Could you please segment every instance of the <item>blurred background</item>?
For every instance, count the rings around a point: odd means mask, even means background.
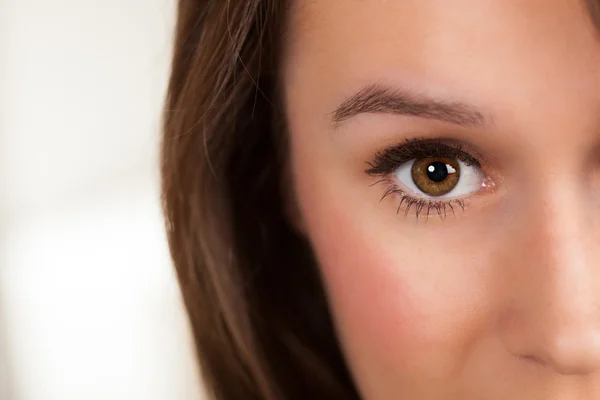
[[[0,400],[201,399],[188,325],[168,255],[160,212],[157,157],[162,104],[168,76],[175,4],[173,0],[0,0]]]

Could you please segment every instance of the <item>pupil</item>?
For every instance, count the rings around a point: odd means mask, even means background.
[[[446,164],[442,162],[437,161],[430,164],[427,168],[427,175],[430,180],[434,182],[441,182],[445,180],[449,175],[448,170]]]

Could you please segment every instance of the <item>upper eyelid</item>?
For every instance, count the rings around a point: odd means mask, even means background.
[[[461,143],[453,143],[449,144],[436,140],[431,140],[413,140],[401,145],[393,146],[377,153],[373,161],[368,162],[369,167],[365,172],[370,175],[380,175],[390,173],[399,166],[415,158],[436,157],[444,157],[461,158],[463,162],[481,168],[481,164],[477,156],[465,151]]]

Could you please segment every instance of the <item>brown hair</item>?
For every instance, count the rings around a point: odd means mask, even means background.
[[[204,380],[215,399],[273,400],[286,399],[359,399],[340,351],[316,264],[307,241],[291,227],[285,212],[291,196],[287,178],[285,125],[278,94],[277,70],[280,41],[285,33],[286,0],[179,0],[177,25],[172,72],[167,98],[162,153],[163,200],[170,247],[184,300],[190,319]],[[600,8],[598,0],[586,0],[595,26],[600,25]]]
[[[587,5],[590,17],[591,17],[592,21],[594,24],[597,31],[600,30],[600,1],[598,0],[586,0]]]
[[[205,382],[215,399],[358,399],[338,346],[316,265],[306,240],[293,229],[286,217],[286,200],[289,196],[285,164],[286,142],[277,93],[276,72],[279,40],[284,33],[282,27],[286,11],[282,0],[180,0],[171,78],[166,106],[162,154],[163,198],[170,248],[190,321]]]

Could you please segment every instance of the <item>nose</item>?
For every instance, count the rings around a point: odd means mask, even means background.
[[[584,206],[580,206],[572,192],[562,192],[536,210],[523,217],[514,235],[508,240],[512,242],[504,264],[506,275],[504,289],[508,295],[499,322],[503,343],[510,353],[522,360],[544,366],[564,375],[587,374],[600,370],[600,281],[600,267],[596,249],[600,246],[594,246],[593,224],[586,215]]]

